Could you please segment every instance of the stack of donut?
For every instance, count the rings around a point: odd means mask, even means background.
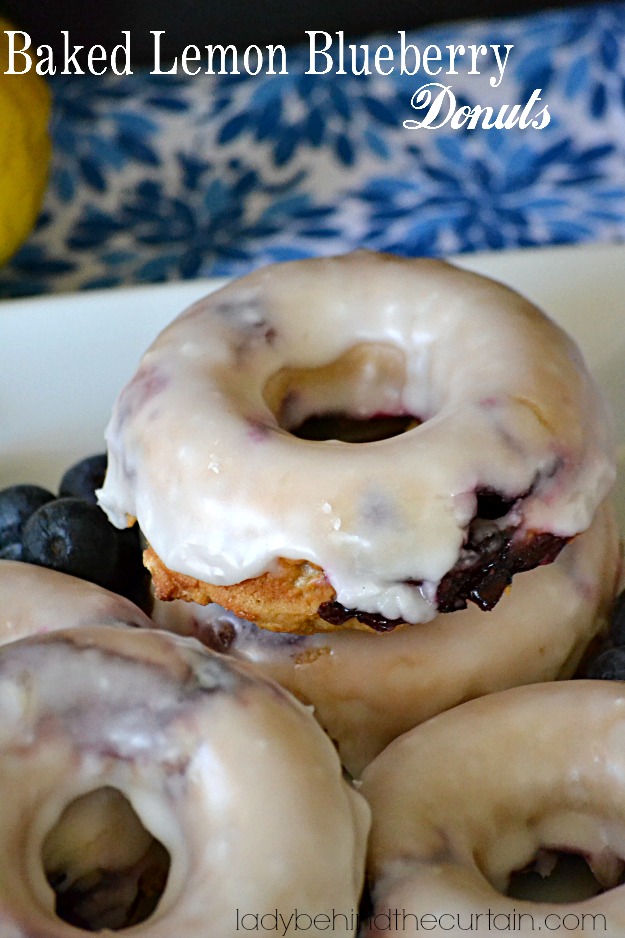
[[[355,775],[397,735],[456,703],[511,686],[572,676],[593,636],[602,630],[614,590],[618,561],[617,536],[608,498],[615,474],[611,424],[605,403],[572,340],[529,302],[500,284],[436,260],[408,259],[359,252],[345,256],[267,266],[192,305],[157,338],[118,400],[108,430],[109,468],[99,501],[117,526],[138,521],[147,541],[146,562],[154,577],[157,623],[195,634],[219,649],[251,661],[307,702],[338,746],[344,764]],[[387,427],[382,439],[310,438],[320,418],[363,428]]]
[[[0,937],[66,938],[96,932],[151,938],[235,938],[242,931],[377,936],[421,929],[435,935],[499,930],[493,916],[527,912],[533,918],[510,920],[517,934],[554,930],[550,907],[506,897],[514,873],[563,851],[582,854],[605,889],[615,885],[625,869],[625,690],[621,684],[567,680],[605,627],[621,564],[610,496],[615,453],[606,405],[573,342],[530,303],[501,285],[437,261],[359,254],[276,265],[243,278],[192,306],[156,339],[116,404],[107,433],[109,467],[99,502],[119,527],[140,522],[156,601],[151,619],[121,598],[58,573],[0,560]],[[560,934],[584,930],[583,911],[606,915],[605,935],[622,938],[625,902],[616,888],[604,897],[560,907]]]

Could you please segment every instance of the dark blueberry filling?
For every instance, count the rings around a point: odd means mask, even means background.
[[[495,520],[506,516],[519,499],[515,497],[511,498],[504,495],[491,488],[484,488],[476,492],[476,517],[485,520]]]
[[[515,542],[513,530],[494,532],[484,537],[477,543],[468,542],[458,563],[440,582],[436,597],[439,614],[458,611],[467,607],[468,602],[473,602],[486,612],[493,609],[511,582],[514,575],[554,561],[568,539],[545,533],[533,535],[524,541]],[[387,619],[381,615],[347,608],[337,602],[325,602],[318,609],[318,616],[333,625],[342,625],[353,618],[379,632],[387,632],[404,623],[403,619]]]
[[[467,541],[456,564],[439,583],[436,598],[439,612],[451,612],[466,608],[469,601],[485,611],[492,610],[510,584],[514,575],[554,561],[568,540],[545,532],[528,534],[523,540],[517,536],[517,527],[501,521],[532,492],[534,484],[528,491],[515,496],[509,496],[489,487],[476,490],[476,514],[469,527]]]
[[[332,625],[342,625],[351,619],[355,619],[359,622],[366,625],[379,632],[386,632],[391,631],[399,625],[404,624],[404,619],[388,619],[379,614],[360,611],[356,609],[348,609],[338,602],[326,602],[321,604],[318,610],[319,617]]]
[[[485,611],[493,609],[511,582],[514,575],[554,561],[569,539],[546,533],[531,534],[524,540],[515,538],[515,529],[495,530],[475,541],[471,535],[456,566],[444,576],[439,585],[436,597],[439,612],[451,612],[466,608],[468,602],[473,602]]]

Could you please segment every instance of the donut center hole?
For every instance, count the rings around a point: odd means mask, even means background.
[[[118,931],[144,922],[153,914],[164,891],[169,872],[171,857],[165,847],[146,829],[128,799],[117,789],[105,785],[70,802],[46,837],[42,849],[42,862],[47,881],[55,894],[55,912],[60,919],[77,928],[92,932],[104,930]]]
[[[406,359],[402,351],[389,345],[363,343],[355,346],[335,360],[322,366],[307,368],[282,368],[267,381],[263,395],[280,428],[301,439],[318,441],[331,440],[353,443],[371,442],[391,438],[419,425],[419,418],[407,410],[403,400],[406,378]]]
[[[578,901],[598,895],[619,884],[623,875],[616,875],[615,881],[601,883],[593,871],[587,859],[579,853],[563,851],[541,850],[531,864],[524,869],[511,874],[506,895],[511,898],[535,902],[558,903],[568,903]]]
[[[412,416],[394,416],[378,415],[368,418],[356,418],[339,412],[317,415],[309,417],[298,426],[291,430],[292,434],[298,438],[317,441],[332,440],[355,443],[372,442],[390,438],[396,436],[419,424]]]

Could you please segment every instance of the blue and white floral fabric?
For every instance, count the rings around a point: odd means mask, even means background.
[[[458,108],[525,104],[537,89],[551,116],[547,126],[504,129],[446,125],[407,130],[403,122],[423,119],[411,103],[420,85],[441,80],[403,74],[308,74],[309,48],[288,49],[288,75],[154,75],[146,68],[131,75],[75,76],[52,78],[54,157],[48,194],[36,232],[0,275],[0,295],[9,296],[239,273],[273,260],[346,251],[361,246],[412,255],[625,239],[625,3],[618,2],[503,19],[449,24],[408,34],[404,41],[425,46],[510,44],[503,80],[493,59],[473,75],[466,68],[443,81],[452,87]],[[399,33],[366,39],[372,50],[382,42],[398,54]]]

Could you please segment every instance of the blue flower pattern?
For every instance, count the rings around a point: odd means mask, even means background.
[[[409,255],[441,255],[458,252],[594,241],[617,241],[625,239],[625,3],[618,2],[424,29],[405,38],[418,46],[481,43],[512,44],[503,82],[492,88],[494,67],[478,76],[460,72],[448,80],[459,106],[524,104],[538,87],[552,119],[544,129],[405,129],[402,121],[418,116],[410,105],[412,95],[428,76],[306,74],[309,48],[288,49],[288,75],[153,75],[146,69],[127,76],[71,76],[52,79],[54,155],[48,191],[36,230],[18,253],[0,272],[0,297],[210,276],[235,275],[268,262],[366,247]],[[373,48],[383,41],[398,51],[398,35],[363,39]]]

